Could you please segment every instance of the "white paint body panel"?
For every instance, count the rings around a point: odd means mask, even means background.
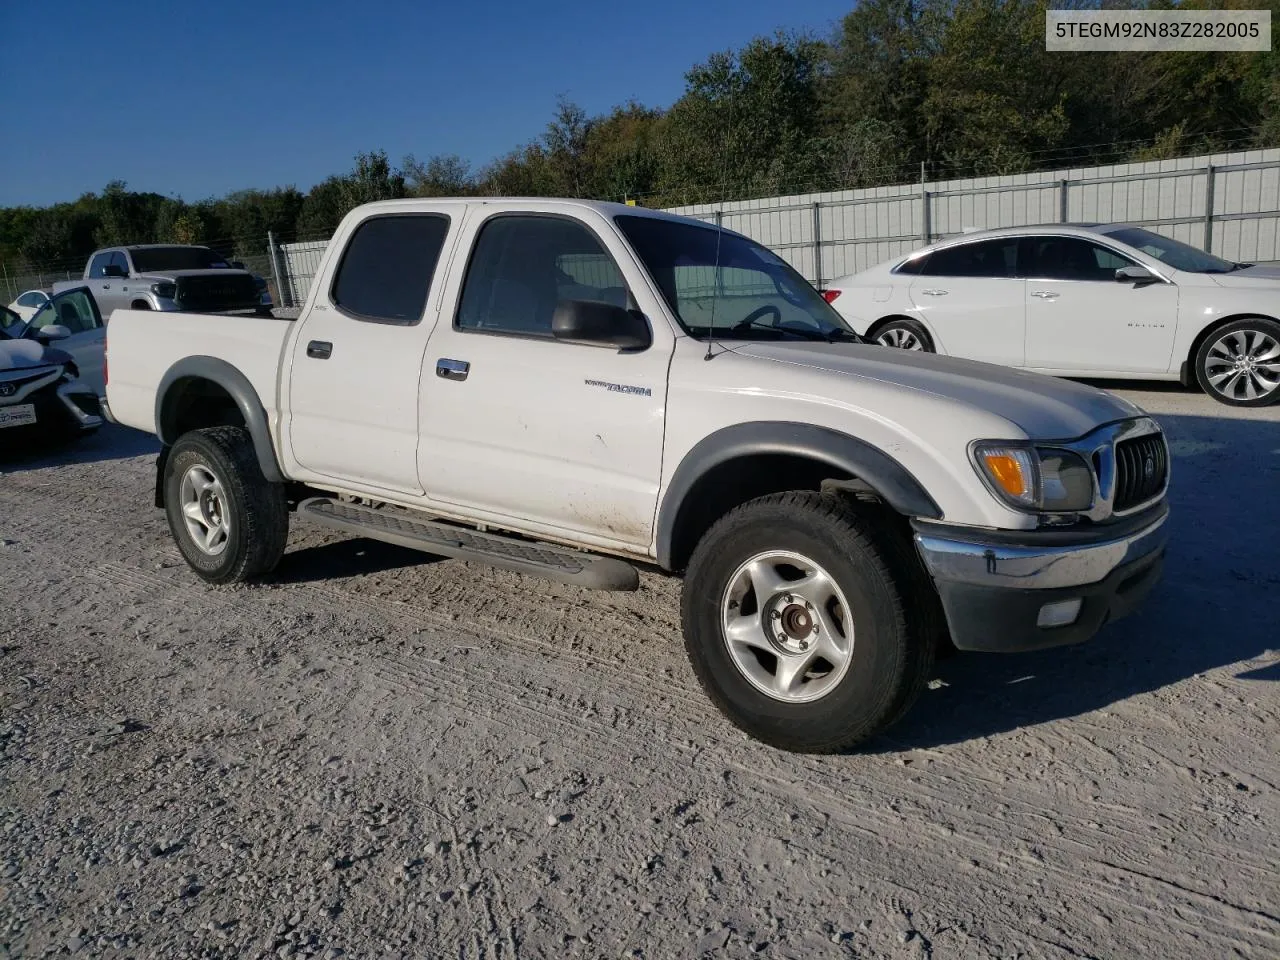
[[[554,200],[422,201],[374,203],[349,214],[329,246],[299,321],[120,311],[111,318],[108,400],[116,420],[154,433],[156,390],[167,369],[186,355],[217,356],[245,373],[264,406],[284,475],[327,490],[379,498],[439,515],[630,556],[656,557],[655,513],[682,459],[697,443],[719,429],[747,422],[803,422],[848,434],[883,451],[909,470],[951,522],[1008,529],[1028,529],[1036,520],[1002,506],[983,486],[967,457],[972,440],[1070,439],[1141,411],[1112,395],[1073,383],[949,357],[904,353],[873,346],[800,342],[731,342],[708,346],[685,335],[611,219],[616,214],[661,215],[616,205]],[[578,219],[596,234],[616,262],[653,332],[653,345],[634,354],[543,339],[462,331],[452,326],[472,238],[484,218],[499,211],[555,214]],[[341,316],[325,298],[344,240],[365,217],[388,212],[447,212],[453,221],[422,322],[406,326],[366,323]],[[436,377],[435,363],[443,357],[471,364],[465,382]],[[315,339],[334,343],[327,362],[306,357],[306,344]]]
[[[1182,272],[1101,232],[1065,224],[981,232],[947,240],[946,244],[972,242],[999,236],[1072,236],[1107,245],[1162,278],[1163,282],[1147,286],[1093,281],[916,276],[892,272],[896,265],[942,243],[894,258],[868,270],[832,281],[826,288],[841,292],[832,304],[858,333],[865,333],[880,320],[903,315],[925,323],[940,353],[1003,363],[1053,375],[1176,380],[1202,331],[1231,317],[1258,316],[1280,319],[1280,269],[1255,266],[1224,275]],[[1003,308],[1009,286],[1025,287],[1024,327],[1019,334]],[[946,297],[918,295],[921,289],[947,289]]]

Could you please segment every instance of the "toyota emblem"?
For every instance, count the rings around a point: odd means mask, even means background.
[[[1152,457],[1148,456],[1145,460],[1144,467],[1144,477],[1148,480],[1152,479],[1154,475],[1155,465]]]
[[[10,383],[0,383],[0,397],[9,397],[16,393],[17,385]]]

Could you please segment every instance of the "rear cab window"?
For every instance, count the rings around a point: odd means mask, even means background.
[[[434,213],[376,215],[359,224],[348,241],[330,288],[330,300],[341,312],[357,320],[404,325],[417,324],[422,318],[450,224],[448,215]]]

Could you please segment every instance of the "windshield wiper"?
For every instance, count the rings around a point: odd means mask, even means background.
[[[834,343],[838,341],[845,342],[862,342],[860,338],[852,332],[834,326],[829,330],[811,329],[803,327],[779,326],[764,323],[758,320],[738,322],[730,328],[730,332],[739,333],[752,329],[757,329],[780,334],[790,334],[809,341]]]

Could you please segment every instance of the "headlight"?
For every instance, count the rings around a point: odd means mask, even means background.
[[[1085,511],[1092,507],[1094,495],[1094,479],[1092,470],[1083,458],[1072,452],[1058,448],[1009,443],[982,443],[974,447],[974,461],[979,473],[992,491],[1009,505],[1024,510],[1042,512],[1070,512]]]
[[[176,295],[176,284],[171,282],[158,282],[151,285],[150,289],[152,293],[164,299],[174,299]]]

